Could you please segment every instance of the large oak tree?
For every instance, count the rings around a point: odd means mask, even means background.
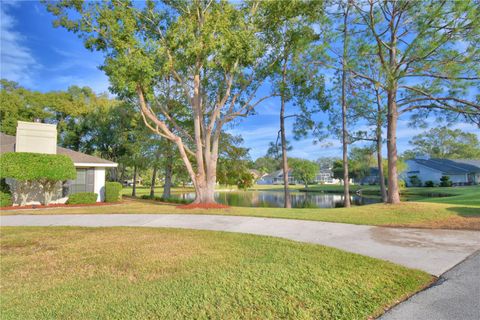
[[[136,99],[145,123],[152,131],[173,142],[177,148],[196,190],[195,204],[214,202],[214,192],[220,136],[224,126],[238,117],[247,116],[258,104],[270,96],[258,96],[257,91],[269,72],[264,72],[272,63],[273,56],[263,40],[254,18],[257,13],[258,2],[235,4],[225,1],[168,1],[160,2],[148,1],[141,7],[131,1],[118,0],[110,2],[65,1],[50,3],[48,8],[57,18],[54,25],[64,27],[80,35],[88,49],[105,52],[105,60],[102,68],[108,76],[114,92],[120,95]],[[193,133],[178,123],[172,113],[161,101],[165,93],[160,90],[166,78],[180,88],[186,103],[186,107],[193,123]]]

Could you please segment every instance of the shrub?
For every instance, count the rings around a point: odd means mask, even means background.
[[[118,182],[106,182],[105,185],[105,202],[116,202],[120,200],[121,200],[121,195],[122,185]]]
[[[409,177],[410,182],[412,186],[417,187],[421,187],[422,185],[422,183],[420,179],[417,175],[411,175],[413,176]]]
[[[405,181],[401,179],[398,180],[398,185],[400,189],[405,189],[406,185]]]
[[[95,193],[91,192],[79,192],[81,193],[77,193],[69,195],[68,199],[67,204],[89,204],[96,203],[97,197],[99,196]]]
[[[435,185],[433,181],[429,180],[425,182],[425,187],[434,187]]]
[[[440,187],[450,187],[452,186],[452,182],[450,181],[450,177],[448,176],[442,176],[440,179],[441,183],[440,181]]]
[[[21,205],[26,205],[27,193],[34,182],[38,182],[42,185],[44,192],[44,204],[48,205],[57,186],[58,182],[76,178],[76,171],[71,159],[64,155],[31,153],[21,152],[8,152],[0,155],[1,178],[10,178],[16,180],[16,186],[14,192],[18,193],[21,199]]]
[[[2,192],[0,190],[0,207],[3,207],[10,206],[13,204],[12,200],[12,196],[10,193]]]

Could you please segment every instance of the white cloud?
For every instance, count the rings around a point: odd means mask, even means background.
[[[22,85],[31,86],[33,81],[32,79],[34,74],[38,68],[38,64],[27,45],[24,44],[26,40],[24,36],[15,30],[15,28],[18,23],[12,16],[7,13],[8,9],[16,5],[14,2],[4,2],[2,1],[0,5],[0,77],[3,78],[21,83]]]

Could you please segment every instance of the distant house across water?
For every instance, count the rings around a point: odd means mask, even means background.
[[[406,160],[407,165],[407,169],[402,173],[402,177],[405,181],[407,186],[411,186],[411,177],[416,176],[420,181],[422,185],[427,181],[431,181],[435,184],[439,184],[442,176],[448,176],[453,185],[461,186],[462,185],[476,185],[480,183],[480,159],[454,159],[424,158],[418,158],[416,159]]]

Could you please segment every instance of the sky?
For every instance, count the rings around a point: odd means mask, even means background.
[[[76,35],[61,28],[52,27],[53,16],[46,11],[45,6],[37,1],[12,1],[0,0],[0,49],[1,53],[0,62],[0,77],[16,82],[29,89],[45,92],[56,90],[66,90],[70,85],[88,86],[98,93],[107,92],[109,84],[107,76],[97,67],[102,64],[103,58],[99,52],[92,52],[84,48],[82,41]],[[229,132],[243,137],[246,147],[250,148],[250,154],[253,159],[265,155],[270,142],[276,140],[279,124],[279,100],[271,99],[258,106],[256,114],[240,120],[228,128]],[[333,138],[328,138],[320,143],[314,144],[311,138],[298,141],[294,141],[291,135],[292,122],[290,119],[287,123],[287,137],[292,143],[293,149],[288,156],[306,158],[314,161],[320,157],[341,157],[341,145],[339,141]],[[415,135],[421,133],[425,130],[408,127],[409,119],[406,117],[399,120],[397,135],[397,146],[400,153],[412,147],[407,143]],[[466,123],[458,123],[451,127],[475,133],[480,137],[480,133],[477,127]],[[319,115],[319,120],[328,121],[326,115]],[[432,119],[430,128],[437,125]]]

